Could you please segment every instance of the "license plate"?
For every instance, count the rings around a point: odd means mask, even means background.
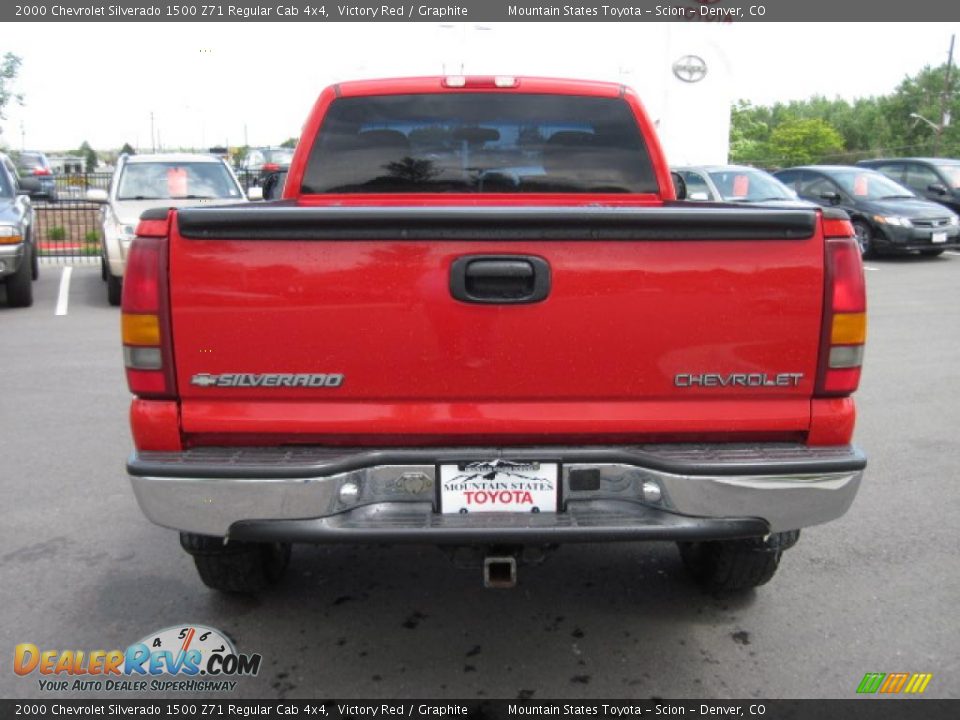
[[[440,465],[440,506],[442,514],[450,514],[480,512],[519,513],[556,512],[558,489],[558,464],[497,459],[491,461],[469,462]]]
[[[935,232],[932,234],[931,241],[933,243],[945,243],[947,240],[947,232]]]

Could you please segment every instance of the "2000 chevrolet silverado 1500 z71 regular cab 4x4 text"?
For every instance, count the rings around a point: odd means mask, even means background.
[[[513,585],[517,564],[564,542],[673,540],[688,567],[710,589],[740,589],[766,583],[802,528],[841,517],[857,491],[866,459],[851,443],[865,329],[864,275],[852,229],[844,214],[803,205],[774,208],[679,202],[652,124],[634,93],[620,85],[561,80],[460,77],[342,83],[322,92],[301,136],[280,200],[259,205],[151,210],[143,215],[130,253],[123,298],[123,339],[136,450],[128,464],[136,497],[150,520],[178,531],[205,584],[227,591],[252,591],[278,579],[287,565],[291,543],[431,543],[477,561],[488,585]]]

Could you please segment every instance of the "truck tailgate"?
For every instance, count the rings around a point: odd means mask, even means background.
[[[341,208],[280,205],[181,210],[171,232],[170,260],[172,324],[183,431],[203,442],[256,440],[283,435],[286,441],[340,444],[618,442],[669,437],[801,436],[808,429],[821,326],[824,250],[817,214],[813,210],[665,207],[593,208]],[[542,259],[550,274],[547,296],[535,303],[465,302],[452,296],[451,276],[463,256]],[[320,374],[342,379],[302,379]]]

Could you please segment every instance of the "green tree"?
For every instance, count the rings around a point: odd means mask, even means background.
[[[796,162],[799,157],[814,157],[820,162],[853,163],[861,159],[873,157],[934,154],[937,131],[931,125],[913,116],[918,113],[935,126],[943,125],[943,110],[960,120],[960,95],[955,91],[960,74],[955,67],[948,85],[945,65],[937,68],[926,67],[914,75],[906,77],[890,94],[850,101],[819,96],[758,108],[741,99],[731,109],[730,160],[772,168]],[[821,120],[838,132],[843,144],[838,148],[832,141],[821,147],[807,148],[806,152],[799,152],[796,121]],[[941,129],[936,155],[960,157],[960,122],[955,122]]]
[[[783,165],[800,165],[818,162],[843,150],[844,144],[843,138],[837,130],[825,120],[814,118],[789,120],[779,125],[771,132],[768,146],[772,160]]]
[[[85,159],[85,169],[87,173],[95,172],[98,162],[97,154],[92,148],[87,141],[84,141],[76,152]]]
[[[949,89],[945,85],[946,65],[935,68],[926,67],[916,75],[904,79],[889,98],[888,105],[892,121],[901,141],[908,149],[909,154],[933,154],[936,135],[935,130],[925,122],[910,116],[917,113],[936,125],[942,124],[942,109],[947,110],[954,119],[960,120],[960,96],[955,92],[957,69],[953,70]],[[960,156],[960,129],[953,123],[943,129],[937,154],[952,157]]]
[[[292,137],[282,142],[280,146],[286,148],[295,148],[298,142],[298,138]]]
[[[6,120],[5,110],[9,103],[14,102],[22,105],[23,99],[22,94],[15,92],[13,87],[15,83],[22,62],[21,58],[10,52],[5,52],[0,60],[0,120]],[[0,128],[0,133],[2,133],[2,128]]]
[[[230,149],[231,163],[236,167],[240,167],[249,152],[249,146],[243,146]]]
[[[124,143],[120,151],[120,154],[135,155],[136,153],[133,147],[128,143]]]
[[[771,114],[768,108],[752,106],[749,102],[741,100],[732,108],[730,139],[730,151],[731,161],[735,163],[756,164],[762,164],[769,155],[768,143],[770,134]]]

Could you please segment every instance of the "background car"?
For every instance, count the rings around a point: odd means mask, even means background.
[[[797,203],[797,197],[795,193],[767,172],[751,167],[735,165],[718,165],[714,166],[689,166],[674,168],[674,172],[680,175],[686,183],[687,200],[760,203],[781,202]]]
[[[268,176],[275,173],[288,171],[294,152],[293,148],[277,147],[260,147],[249,149],[238,169],[248,174],[248,181],[261,186]]]
[[[39,275],[39,259],[33,241],[34,216],[30,200],[18,186],[16,178],[10,171],[13,164],[8,156],[0,153],[0,283],[5,284],[8,304],[13,307],[25,307],[33,304],[32,283]]]
[[[943,158],[891,158],[859,161],[858,165],[874,169],[911,189],[918,195],[948,207],[954,212],[960,212],[960,160]]]
[[[21,189],[26,191],[32,199],[44,199],[55,203],[58,198],[56,179],[49,162],[45,154],[37,151],[23,151],[14,154],[14,159],[18,172]]]
[[[839,207],[847,211],[851,218],[862,254],[917,251],[925,255],[940,255],[946,248],[960,246],[960,227],[957,215],[941,205],[919,198],[906,188],[879,172],[868,168],[848,166],[806,166],[777,171],[774,176],[796,192],[800,198],[826,206]]]
[[[213,155],[175,153],[171,154],[152,154],[120,157],[108,190],[92,189],[87,192],[87,201],[103,203],[102,217],[101,258],[102,277],[107,283],[108,302],[112,305],[120,305],[127,252],[134,237],[140,215],[146,210],[157,207],[179,207],[210,202],[221,204],[247,201],[247,197],[231,168],[224,160]]]

